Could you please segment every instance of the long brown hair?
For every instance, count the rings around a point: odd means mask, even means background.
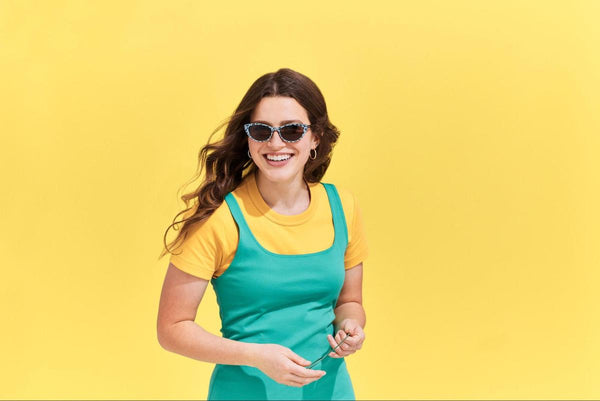
[[[233,114],[213,131],[206,145],[199,151],[197,172],[190,182],[195,181],[202,173],[202,166],[206,171],[205,178],[197,189],[181,196],[187,208],[177,214],[163,236],[164,248],[158,259],[171,252],[170,245],[181,245],[192,228],[204,221],[221,205],[226,194],[234,190],[248,174],[252,174],[258,169],[248,156],[248,138],[243,128],[244,124],[250,122],[251,113],[264,96],[285,96],[293,98],[306,109],[310,122],[312,133],[320,140],[317,149],[317,157],[313,159],[309,158],[304,167],[304,178],[308,183],[320,182],[330,163],[333,148],[340,134],[339,130],[329,121],[325,100],[317,85],[309,77],[288,68],[282,68],[274,72],[265,74],[256,80],[247,91]],[[167,244],[166,239],[169,230],[172,226],[176,232],[179,223],[184,223],[172,243]],[[226,124],[226,129],[223,139],[211,144],[211,138]],[[179,221],[175,221],[182,213],[185,217]]]

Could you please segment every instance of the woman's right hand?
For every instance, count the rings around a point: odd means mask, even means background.
[[[304,368],[311,363],[298,355],[288,348],[277,344],[260,344],[254,343],[253,357],[254,361],[253,365],[278,383],[290,386],[300,387],[313,382],[324,376],[326,372],[322,370],[314,370]]]

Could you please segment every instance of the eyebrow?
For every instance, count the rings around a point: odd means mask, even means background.
[[[300,120],[283,120],[285,121],[281,121],[280,124],[283,125],[290,123],[299,123],[303,124],[304,123]],[[263,120],[256,120],[251,122],[256,122],[263,123],[269,125],[271,125],[271,123]]]

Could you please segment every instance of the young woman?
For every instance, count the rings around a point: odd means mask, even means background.
[[[351,192],[320,181],[328,168],[339,131],[329,120],[324,98],[313,81],[298,72],[286,68],[264,75],[254,82],[229,120],[222,140],[205,146],[200,153],[200,172],[206,166],[206,176],[197,190],[182,197],[188,207],[192,199],[195,204],[178,214],[186,213],[183,224],[175,241],[182,247],[178,253],[172,253],[162,289],[157,322],[158,341],[163,348],[188,357],[216,364],[210,380],[207,399],[355,399],[354,391],[344,358],[360,349],[363,343],[366,318],[362,303],[362,264],[368,253],[359,206]],[[222,337],[209,333],[195,323],[196,312],[209,282],[213,285],[220,311]],[[171,251],[167,245],[161,256]]]

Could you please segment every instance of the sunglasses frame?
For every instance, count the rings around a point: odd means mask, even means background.
[[[277,127],[273,127],[267,124],[257,122],[250,123],[244,124],[244,129],[248,137],[257,142],[268,142],[272,137],[274,131],[277,131],[282,141],[290,143],[298,142],[303,138],[307,131],[311,126],[306,124],[300,123],[291,123],[287,124]],[[303,128],[303,132],[301,136],[298,140],[290,141],[282,137],[280,129],[289,126],[300,126]],[[250,134],[250,127],[257,125],[264,126],[270,128],[271,132],[268,138],[264,140],[258,140],[254,138]]]

